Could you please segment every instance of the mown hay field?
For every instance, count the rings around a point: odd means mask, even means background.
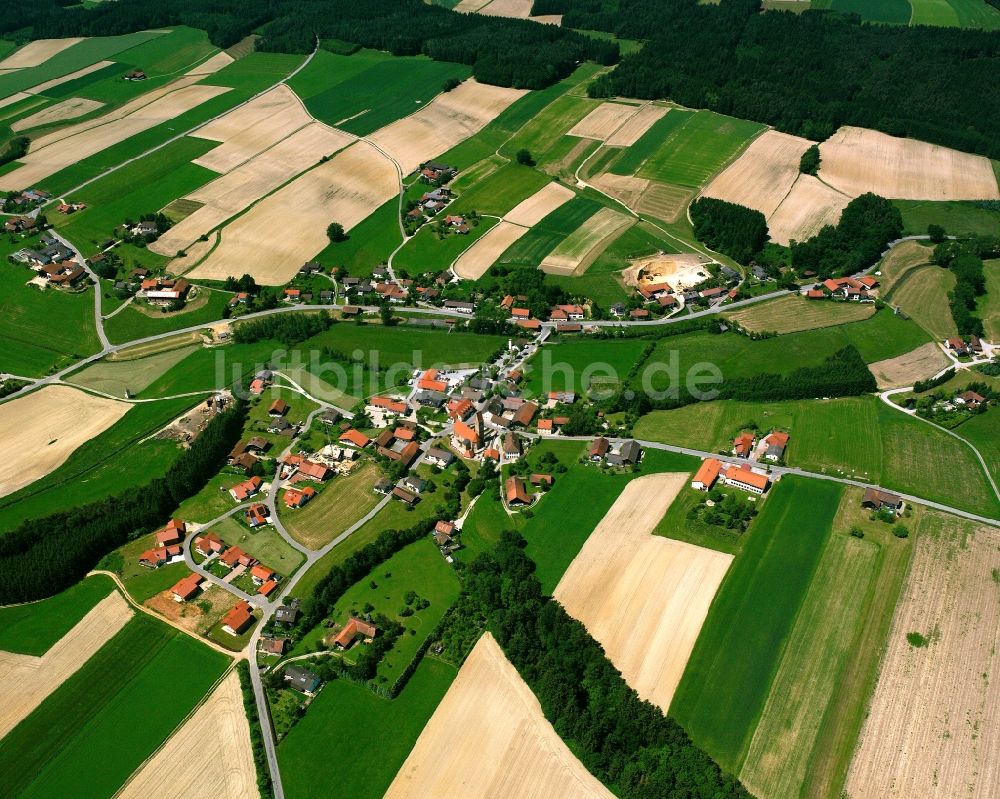
[[[379,470],[372,462],[356,467],[348,476],[338,476],[315,498],[303,508],[290,510],[282,508],[281,513],[282,520],[289,532],[296,540],[312,549],[318,549],[327,544],[376,506],[380,498],[372,489],[379,476]]]
[[[17,132],[35,127],[57,123],[85,115],[101,107],[103,103],[89,99],[73,97],[49,106],[33,114],[21,118],[10,125],[12,131]]]
[[[4,59],[0,63],[0,69],[21,69],[40,65],[56,54],[82,41],[81,37],[74,38],[50,39],[40,39],[29,42]]]
[[[573,275],[584,272],[609,243],[636,222],[635,218],[610,208],[603,208],[598,211],[548,253],[541,261],[540,268],[544,271],[556,274]]]
[[[910,270],[894,287],[888,301],[894,306],[898,306],[917,323],[931,334],[935,340],[944,340],[958,333],[950,308],[948,293],[954,289],[956,279],[952,271],[933,265],[927,265]]]
[[[929,342],[906,354],[870,364],[869,368],[877,380],[879,389],[904,387],[912,385],[915,381],[927,379],[951,365],[951,360],[943,353],[937,342]]]
[[[597,139],[603,141],[611,137],[628,121],[638,113],[638,106],[612,102],[604,102],[589,113],[568,131],[567,135],[577,137]]]
[[[464,798],[535,795],[609,799],[613,796],[575,757],[546,719],[537,700],[489,632],[476,644],[385,795],[389,799],[420,799],[427,796]]]
[[[939,513],[926,513],[917,528],[913,563],[892,626],[887,651],[845,790],[854,797],[993,797],[1000,791],[1000,771],[996,767],[994,754],[1000,747],[1000,682],[992,678],[997,669],[997,631],[1000,627],[1000,605],[996,598],[1000,558],[997,530]]]
[[[867,303],[836,302],[828,300],[809,300],[797,295],[789,295],[724,314],[725,318],[731,319],[750,331],[766,331],[784,334],[861,321],[870,318],[875,312],[875,305]]]
[[[165,351],[142,359],[113,361],[101,360],[67,378],[67,382],[124,399],[128,393],[135,395],[150,385],[169,369],[194,352],[197,346],[187,346]]]
[[[555,589],[554,596],[599,641],[628,684],[641,696],[666,712],[715,595],[733,556],[652,534],[654,529],[689,478],[689,474],[650,474],[629,483],[584,544]]]
[[[640,138],[648,132],[653,125],[667,113],[669,109],[663,106],[647,104],[642,106],[638,112],[618,128],[605,142],[610,147],[628,147],[635,144]]]

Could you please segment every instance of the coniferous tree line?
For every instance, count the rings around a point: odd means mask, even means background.
[[[749,264],[762,250],[768,238],[768,229],[765,215],[759,211],[719,199],[703,197],[696,200],[689,208],[695,236],[713,250],[727,255],[742,264]]]
[[[463,572],[463,590],[441,636],[453,659],[461,659],[486,625],[539,701],[546,717],[588,770],[623,799],[645,799],[649,797],[682,797],[686,799],[726,799],[751,796],[734,776],[724,773],[712,759],[692,742],[684,729],[651,703],[641,700],[606,656],[599,643],[551,597],[544,596],[532,562],[524,552],[525,540],[515,531],[504,531],[494,551],[478,556]]]
[[[617,69],[598,78],[592,86],[592,95],[672,99],[680,103],[771,124],[785,132],[823,141],[843,124],[862,126],[1000,158],[1000,92],[996,92],[996,77],[1000,72],[1000,32],[924,26],[913,27],[862,23],[860,18],[821,11],[761,13],[761,0],[724,0],[716,6],[689,0],[535,0],[533,14],[564,13],[563,26],[612,32],[622,37],[649,40],[641,50],[622,59]]]
[[[879,260],[889,242],[899,238],[904,230],[900,211],[888,200],[872,193],[866,193],[854,199],[846,206],[837,225],[825,227],[813,237],[803,242],[791,242],[792,264],[796,269],[812,269],[822,278],[852,274],[872,266]]]
[[[275,340],[288,346],[302,342],[329,329],[335,323],[328,311],[322,310],[317,313],[292,313],[274,314],[235,324],[232,336],[234,342],[242,344],[253,343],[265,340]]]
[[[416,0],[170,0],[131,0],[88,8],[78,5],[66,7],[58,0],[41,0],[0,18],[0,35],[16,39],[80,36],[106,36],[182,24],[206,30],[212,43],[225,49],[253,32],[261,36],[256,48],[271,52],[309,53],[319,39],[336,39],[401,55],[425,54],[434,59],[470,65],[477,80],[491,84],[535,89],[547,86],[569,74],[581,60],[594,60],[603,64],[617,63],[619,52],[616,42],[597,40],[563,28],[519,20],[460,14]]]
[[[229,408],[215,417],[174,463],[163,477],[99,501],[25,522],[0,538],[0,604],[32,601],[54,595],[82,579],[103,556],[135,537],[160,525],[181,502],[198,492],[225,462],[226,455],[239,438],[247,412],[246,403],[236,400]]]

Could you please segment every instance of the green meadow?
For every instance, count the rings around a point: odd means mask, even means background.
[[[522,265],[537,266],[542,259],[593,215],[602,208],[601,204],[589,198],[577,197],[563,204],[550,213],[528,232],[501,254],[497,263],[507,265]]]
[[[152,306],[145,306],[140,310],[131,305],[105,321],[105,332],[109,340],[114,343],[122,343],[163,333],[218,321],[223,318],[223,313],[232,295],[230,293],[211,289],[203,286],[198,288],[201,296],[189,300],[186,307],[180,311],[166,313]]]
[[[447,233],[440,236],[435,229],[436,222],[425,224],[407,243],[399,252],[394,260],[394,268],[406,270],[413,274],[432,271],[439,272],[449,268],[454,261],[499,221],[489,217],[483,217],[474,223],[470,222],[470,229],[467,234]],[[451,211],[450,207],[442,216]]]
[[[747,534],[743,551],[732,564],[710,609],[669,710],[691,735],[725,770],[736,771],[759,720],[786,643],[807,592],[829,536],[843,488],[836,484],[786,476],[774,487]]]
[[[500,216],[504,215],[519,203],[544,187],[551,180],[536,170],[516,163],[512,163],[502,166],[486,178],[477,182],[469,188],[456,189],[457,199],[446,209],[446,213],[463,213],[474,210],[480,214]]]

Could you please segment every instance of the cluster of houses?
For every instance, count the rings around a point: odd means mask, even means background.
[[[967,340],[957,336],[951,337],[946,340],[945,345],[948,349],[952,351],[956,357],[975,357],[983,354],[984,350],[983,343],[979,337],[973,334],[969,336]]]
[[[252,583],[256,588],[257,594],[266,598],[276,590],[280,577],[276,572],[262,564],[254,557],[237,546],[230,547],[214,533],[208,532],[197,536],[193,542],[194,549],[207,560],[215,559],[230,572],[228,581],[249,570]]]
[[[804,296],[809,299],[830,299],[859,302],[874,302],[876,298],[874,291],[878,285],[877,278],[870,276],[864,276],[860,278],[845,277],[828,279],[804,292]]]
[[[709,458],[704,460],[691,481],[691,488],[702,491],[709,491],[717,483],[724,485],[730,485],[752,494],[761,495],[766,491],[770,483],[769,477],[766,471],[754,468],[748,463],[733,465],[725,464],[714,458]]]
[[[52,236],[44,235],[40,240],[40,249],[24,248],[14,253],[11,257],[14,261],[27,265],[37,276],[30,281],[40,286],[71,287],[81,282],[86,276],[86,271],[75,259],[74,252]]]
[[[30,216],[15,216],[7,219],[4,224],[5,233],[12,234],[21,234],[25,236],[33,234],[39,230],[39,226],[36,219]]]
[[[602,463],[614,467],[624,467],[636,465],[640,462],[643,454],[641,446],[635,440],[623,440],[616,445],[604,437],[597,437],[589,446],[589,460],[594,463]]]
[[[789,434],[783,431],[773,430],[767,435],[760,437],[753,431],[744,430],[733,439],[732,454],[737,457],[758,460],[765,460],[773,462],[781,462],[784,458],[784,453],[789,440]]]
[[[136,296],[146,299],[151,305],[166,306],[176,302],[185,300],[192,286],[187,279],[182,277],[176,278],[161,277],[149,277],[142,279]]]
[[[8,212],[12,210],[24,211],[41,205],[47,202],[51,197],[50,193],[40,189],[30,188],[22,191],[4,199],[3,210]]]
[[[182,520],[172,519],[165,527],[154,535],[155,545],[139,555],[138,561],[140,565],[150,569],[156,569],[160,567],[183,559],[183,554],[181,546],[186,530],[186,525]]]

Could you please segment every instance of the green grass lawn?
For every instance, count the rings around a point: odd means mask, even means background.
[[[670,707],[670,713],[683,725],[695,741],[728,771],[736,770],[759,720],[786,643],[829,536],[842,491],[838,485],[786,476],[772,491],[750,529],[743,550],[731,566],[710,609]]]
[[[603,383],[612,372],[620,379],[624,378],[631,366],[638,361],[648,342],[637,339],[611,340],[595,340],[574,339],[563,341],[555,346],[545,346],[529,361],[525,370],[526,379],[525,390],[532,397],[544,396],[550,391],[570,390],[583,391],[590,387],[591,382]]]
[[[129,410],[121,420],[98,436],[79,447],[59,468],[31,484],[0,499],[0,531],[8,531],[26,519],[36,518],[96,501],[134,486],[144,485],[154,478],[162,477],[181,452],[175,442],[159,440],[141,441],[199,402],[197,397],[192,397],[153,403],[139,404]]]
[[[911,200],[894,200],[893,204],[901,210],[904,227],[904,235],[926,235],[929,224],[939,224],[951,235],[973,234],[980,235],[994,235],[1000,224],[1000,211],[980,208],[973,203],[960,201],[942,202]]]
[[[746,403],[731,401],[703,403],[669,411],[656,411],[641,418],[634,428],[635,437],[711,451],[730,450],[733,436],[749,424],[756,424],[763,432],[775,427],[789,430],[791,435],[786,455],[788,464],[812,471],[856,479],[992,517],[999,507],[972,450],[942,430],[889,407],[873,396],[772,403]],[[965,487],[960,493],[953,490],[956,479]],[[989,440],[991,429],[981,436]]]
[[[471,562],[478,555],[491,550],[498,542],[502,531],[506,529],[521,530],[527,521],[520,513],[509,517],[496,491],[489,491],[480,495],[463,526],[461,537],[462,547],[456,554],[458,559],[466,563]],[[572,459],[572,453],[568,453],[567,460]]]
[[[550,180],[547,176],[534,169],[513,162],[501,167],[484,179],[460,191],[456,189],[457,198],[446,212],[459,214],[473,210],[479,213],[500,216],[504,215],[520,202],[545,187]]]
[[[406,629],[379,664],[376,681],[389,686],[400,676],[426,638],[437,626],[446,611],[458,597],[460,583],[453,567],[446,562],[429,535],[424,539],[405,547],[352,586],[337,602],[328,618],[343,626],[352,615],[361,615],[368,604],[374,606],[374,613],[380,613],[400,623]],[[320,624],[301,639],[290,653],[294,656],[314,651],[315,647],[331,630]],[[413,615],[401,616],[400,611],[406,607],[404,596],[409,590],[428,601],[429,606],[421,610],[411,607]],[[343,656],[352,661],[356,654],[351,650]]]
[[[957,16],[958,25],[963,28],[977,28],[985,30],[995,30],[1000,29],[1000,9],[981,0],[947,0]]]
[[[196,350],[198,346],[189,346],[161,352],[142,359],[119,361],[111,361],[103,359],[69,376],[67,382],[124,398],[127,391],[133,395],[139,393],[172,367],[183,360]]]
[[[104,576],[98,575],[86,579],[65,591],[50,598],[37,602],[0,608],[0,650],[28,655],[41,656],[73,627],[96,605],[115,589],[112,581]]]
[[[233,508],[236,504],[229,492],[230,487],[247,479],[245,475],[223,471],[209,480],[202,490],[182,503],[173,515],[183,520],[204,523],[219,516]]]
[[[284,577],[290,576],[301,564],[304,558],[300,553],[284,540],[272,526],[266,526],[253,531],[240,522],[235,516],[231,516],[210,528],[230,546],[238,546],[252,556]]]
[[[151,306],[144,306],[142,310],[132,305],[105,321],[105,331],[108,339],[114,343],[123,343],[201,324],[207,324],[221,320],[225,309],[232,295],[226,292],[200,287],[201,297],[190,299],[186,307],[180,311],[167,313]],[[203,300],[207,293],[207,302]]]
[[[990,341],[1000,340],[1000,259],[984,261],[984,273],[986,281],[986,294],[977,298],[977,315],[983,320],[985,336]]]
[[[187,137],[175,142],[89,185],[73,196],[73,200],[87,203],[87,208],[70,216],[53,215],[53,220],[60,232],[76,244],[87,257],[98,251],[98,244],[111,237],[113,230],[127,218],[136,219],[143,214],[156,212],[174,200],[203,185],[218,175],[214,172],[191,162],[217,146],[217,142]]]
[[[449,268],[458,257],[499,221],[485,216],[471,226],[468,234],[447,233],[440,238],[434,228],[436,223],[425,224],[407,243],[400,251],[394,260],[395,271],[406,270],[411,274],[417,274],[425,272],[439,272]]]
[[[599,101],[569,94],[563,94],[552,101],[543,109],[536,113],[501,149],[501,153],[512,159],[520,149],[527,149],[536,161],[542,158],[578,122],[600,105]]]
[[[763,125],[706,111],[698,111],[673,132],[643,163],[637,173],[639,177],[682,186],[698,187],[702,185],[731,159],[756,135],[765,129]],[[671,111],[663,119],[669,119],[675,112]]]
[[[908,19],[912,25],[929,25],[951,27],[959,27],[958,15],[950,0],[908,0],[912,8],[912,16]],[[876,5],[888,5],[887,0],[881,0]],[[895,7],[900,4],[900,0],[894,0],[891,6]],[[893,18],[886,21],[899,22],[904,20]],[[903,16],[901,7],[900,13],[894,16]],[[838,4],[846,0],[837,0]]]
[[[709,524],[702,520],[688,518],[689,511],[698,506],[705,497],[705,493],[691,488],[688,483],[680,492],[654,530],[654,534],[731,554],[739,553],[746,536],[737,530],[730,530],[725,527]],[[745,497],[738,489],[719,489],[726,491],[730,490],[738,496]]]
[[[445,82],[450,79],[463,80],[471,74],[469,67],[445,61],[434,61],[425,56],[411,56],[395,57],[378,51],[362,50],[349,56],[338,55],[321,50],[309,65],[290,82],[291,87],[301,96],[311,114],[322,121],[361,136],[367,135],[384,126],[419,109],[440,92]]]
[[[683,109],[673,108],[664,116],[659,119],[633,144],[625,149],[621,155],[610,167],[610,171],[615,174],[626,176],[634,175],[648,159],[694,116],[696,112]]]
[[[402,235],[399,228],[399,203],[396,197],[382,205],[349,232],[347,241],[328,244],[314,259],[324,265],[345,267],[348,275],[358,277],[370,276],[375,266],[387,261],[390,254],[402,241]]]
[[[585,222],[602,208],[601,204],[589,198],[575,197],[550,213],[528,232],[501,254],[497,262],[501,264],[537,266],[556,247]]]
[[[890,303],[899,307],[936,340],[943,340],[951,336],[957,335],[957,329],[949,305],[948,295],[954,288],[956,281],[955,275],[949,270],[933,265],[917,266],[908,272],[892,287]]]
[[[234,385],[247,375],[263,368],[275,353],[284,349],[275,342],[266,341],[250,344],[232,344],[216,348],[199,348],[162,374],[142,391],[139,396],[145,399],[168,397],[180,393],[203,390],[207,391]]]
[[[147,534],[131,541],[116,550],[99,564],[100,568],[117,573],[130,596],[140,604],[171,587],[190,572],[183,562],[172,563],[153,570],[138,563],[141,553],[156,546],[154,534]]]
[[[406,687],[396,699],[388,700],[378,696],[363,686],[346,680],[335,680],[324,687],[305,715],[277,748],[284,790],[289,799],[301,799],[317,795],[317,786],[336,783],[338,794],[358,799],[379,799],[391,783],[457,673],[454,666],[427,656],[421,663]],[[344,768],[344,763],[366,763],[365,768]]]
[[[79,797],[106,797],[112,795],[130,775],[162,743],[226,669],[229,659],[179,632],[144,615],[137,615],[117,634],[0,742],[0,773],[10,794],[28,797],[74,796]]]
[[[278,386],[270,386],[262,395],[251,399],[249,412],[243,435],[244,439],[256,436],[263,438],[271,443],[270,455],[275,456],[291,444],[292,440],[289,436],[268,432],[268,428],[273,420],[269,413],[270,407],[276,399],[282,399],[288,404],[289,410],[284,417],[292,426],[304,423],[309,414],[320,406],[291,389]]]

